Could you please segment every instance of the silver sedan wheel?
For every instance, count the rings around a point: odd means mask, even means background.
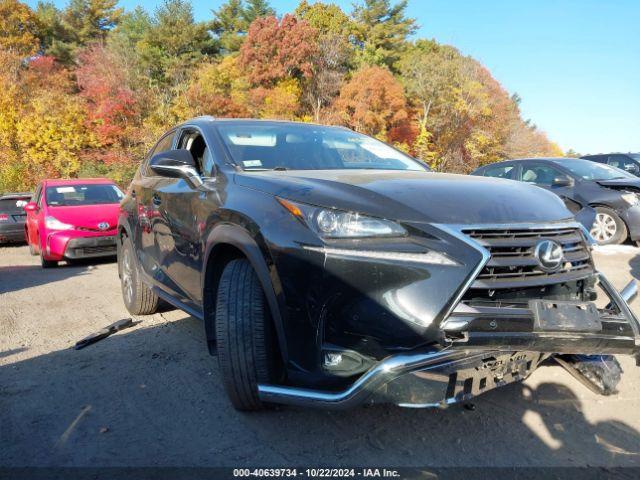
[[[133,298],[133,289],[132,266],[130,250],[131,249],[125,248],[123,252],[122,263],[122,280],[123,292],[127,305],[131,305]]]
[[[598,243],[604,243],[609,241],[617,234],[617,225],[614,218],[606,213],[599,212],[596,217],[590,233]]]

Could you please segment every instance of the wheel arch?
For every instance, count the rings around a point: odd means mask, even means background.
[[[258,277],[267,301],[277,336],[279,349],[283,362],[288,358],[283,323],[281,304],[276,293],[270,267],[273,263],[265,247],[261,248],[256,240],[243,227],[233,224],[225,224],[214,227],[207,238],[203,263],[204,269],[202,277],[203,305],[203,312],[207,342],[208,347],[211,354],[215,354],[215,297],[219,280],[225,266],[229,261],[240,258],[244,258],[248,260]]]

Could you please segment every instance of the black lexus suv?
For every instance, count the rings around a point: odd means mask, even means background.
[[[611,394],[620,373],[612,353],[639,356],[640,324],[625,302],[637,293],[633,282],[619,293],[593,266],[589,236],[558,197],[535,186],[499,179],[432,173],[424,164],[377,140],[344,128],[279,121],[229,120],[200,117],[168,131],[150,151],[133,180],[122,203],[119,221],[118,264],[125,305],[132,314],[152,314],[162,300],[202,320],[210,352],[217,356],[226,390],[235,408],[252,411],[272,402],[343,409],[364,402],[383,402],[412,407],[445,406],[526,377],[544,361],[556,359],[593,389]]]

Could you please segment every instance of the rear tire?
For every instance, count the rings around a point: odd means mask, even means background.
[[[118,266],[121,273],[121,286],[124,304],[128,311],[133,315],[149,315],[155,313],[158,309],[159,297],[140,279],[139,268],[133,246],[129,238],[124,236],[122,240],[122,247],[119,251],[118,258]]]
[[[596,213],[596,218],[590,232],[599,245],[610,245],[623,243],[626,239],[628,234],[626,226],[624,222],[615,211],[607,207],[599,207],[595,207]]]
[[[253,411],[262,409],[266,405],[259,399],[257,386],[261,383],[268,383],[273,379],[278,368],[276,364],[278,358],[270,313],[262,287],[257,276],[250,263],[245,259],[237,259],[228,263],[221,276],[217,292],[215,325],[216,333],[217,355],[225,389],[234,407],[242,411]]]

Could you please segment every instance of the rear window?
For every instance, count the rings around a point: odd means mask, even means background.
[[[125,196],[117,186],[111,184],[88,184],[84,185],[69,185],[46,187],[46,203],[50,206],[71,206],[119,203]]]
[[[7,213],[24,213],[23,207],[30,201],[30,196],[18,197],[12,197],[8,197],[0,198],[0,212]]]

